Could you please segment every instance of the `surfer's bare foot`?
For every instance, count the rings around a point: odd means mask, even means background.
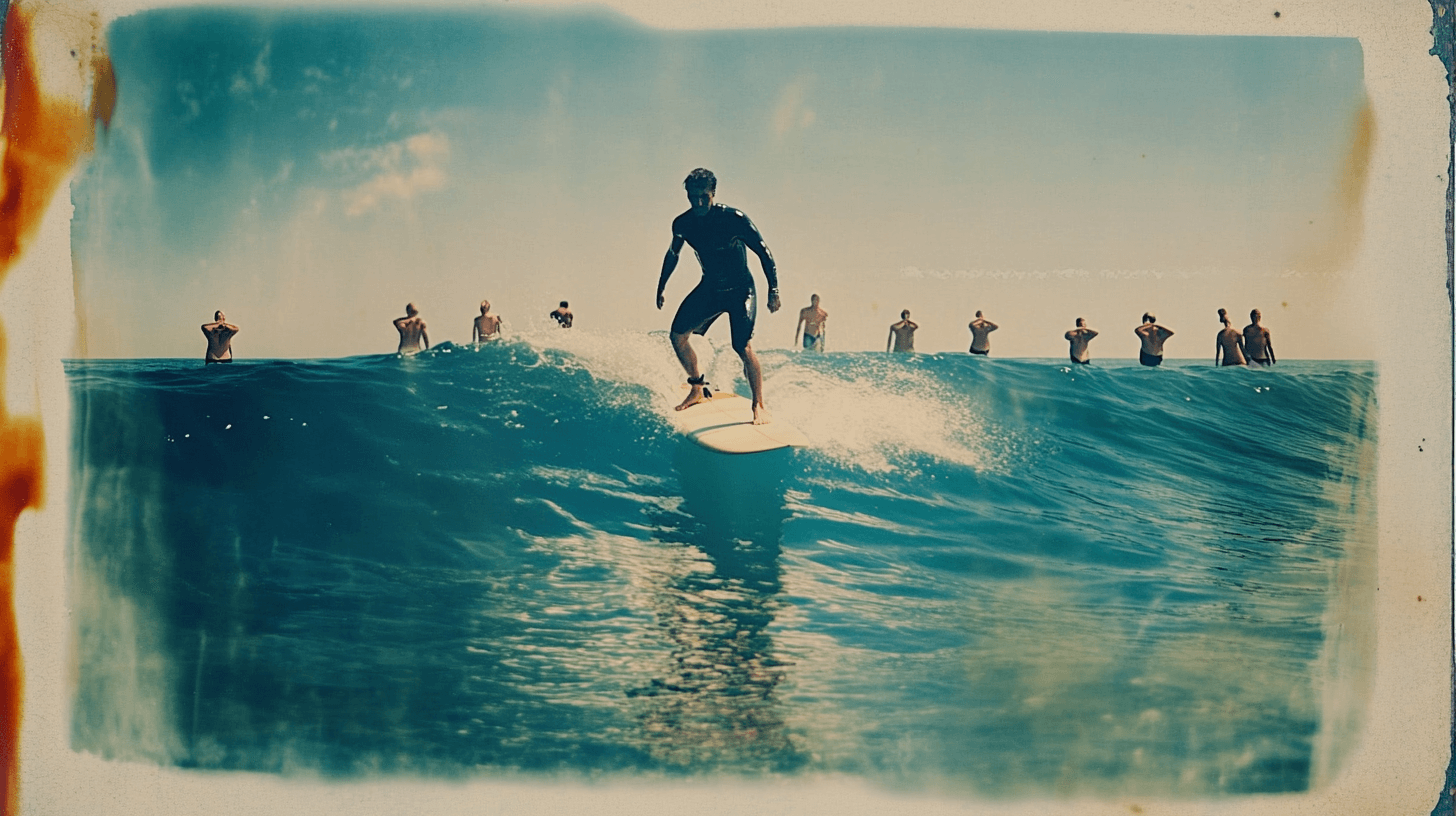
[[[771,418],[765,406],[761,403],[754,403],[753,408],[753,425],[760,425],[771,423]]]
[[[682,403],[674,409],[680,411],[699,403],[706,401],[704,390],[702,385],[692,385],[691,390],[689,394]]]

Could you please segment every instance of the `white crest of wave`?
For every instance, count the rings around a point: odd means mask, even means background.
[[[870,472],[890,472],[905,469],[908,461],[928,456],[981,471],[996,466],[997,460],[989,448],[990,436],[985,421],[963,397],[928,372],[905,365],[903,360],[868,352],[846,365],[804,365],[794,353],[776,354],[764,358],[766,402],[772,412],[806,431],[819,452],[851,467]]]
[[[990,452],[987,425],[971,404],[935,376],[901,358],[865,353],[850,361],[843,357],[808,360],[797,353],[772,350],[758,354],[763,369],[765,400],[771,416],[793,424],[809,436],[817,453],[859,470],[882,473],[904,470],[910,461],[928,456],[981,471],[997,466],[997,457]],[[686,376],[676,359],[666,332],[625,332],[597,333],[577,328],[565,330],[551,328],[522,331],[511,336],[540,352],[563,351],[596,378],[641,386],[653,393],[652,411],[665,419],[682,395],[681,388]],[[702,370],[717,389],[748,394],[740,360],[727,343],[695,336],[692,341]],[[624,406],[640,411],[641,403]]]

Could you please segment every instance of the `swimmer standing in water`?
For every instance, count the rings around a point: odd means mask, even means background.
[[[1225,366],[1238,366],[1247,364],[1244,353],[1244,341],[1243,336],[1238,330],[1233,328],[1225,309],[1219,308],[1218,315],[1223,327],[1216,336],[1216,340],[1214,364]]]
[[[208,345],[205,355],[205,364],[220,363],[231,363],[233,359],[233,352],[230,345],[232,337],[240,331],[239,327],[226,322],[225,314],[220,310],[216,310],[213,323],[202,324],[201,329],[207,339]]]
[[[480,315],[473,320],[472,341],[477,343],[500,339],[502,322],[500,317],[490,313],[491,305],[488,300],[483,300],[480,305]]]
[[[1174,335],[1173,331],[1157,324],[1155,315],[1146,312],[1142,317],[1143,323],[1135,329],[1135,334],[1141,339],[1141,346],[1139,358],[1141,364],[1145,366],[1159,366],[1163,361],[1163,348],[1165,340]]]
[[[1086,327],[1084,318],[1078,317],[1075,322],[1075,328],[1066,332],[1063,337],[1070,342],[1069,350],[1070,358],[1073,363],[1084,365],[1090,364],[1090,356],[1089,345],[1091,340],[1097,336],[1098,332],[1090,328]]]
[[[418,311],[412,302],[405,306],[406,316],[394,319],[393,324],[399,333],[400,339],[397,354],[414,354],[419,352],[423,342],[423,348],[427,350],[430,345],[425,322],[418,315]]]
[[[901,320],[890,326],[886,351],[890,351],[893,344],[893,351],[908,353],[914,352],[914,334],[919,325],[909,320],[910,310],[906,309],[901,311]]]
[[[1257,308],[1250,312],[1251,324],[1243,329],[1244,345],[1251,364],[1263,366],[1270,366],[1277,362],[1272,345],[1272,338],[1269,331],[1260,324],[1261,314]]]

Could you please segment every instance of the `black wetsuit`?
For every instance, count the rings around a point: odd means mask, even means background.
[[[752,249],[759,255],[770,289],[777,289],[775,264],[757,229],[748,217],[737,209],[715,204],[701,218],[689,210],[675,219],[671,227],[675,238],[680,238],[694,249],[702,269],[703,279],[682,302],[672,322],[671,331],[676,334],[694,333],[703,334],[720,315],[728,314],[732,331],[732,343],[735,350],[742,351],[752,337],[756,316],[756,293],[754,281],[748,266],[746,249]],[[660,282],[660,288],[666,284],[666,274]]]

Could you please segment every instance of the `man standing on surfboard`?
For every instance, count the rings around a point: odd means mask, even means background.
[[[754,425],[769,422],[763,398],[760,365],[750,345],[756,318],[756,287],[747,262],[745,249],[751,249],[758,257],[769,287],[768,309],[775,313],[781,306],[774,260],[756,227],[742,211],[714,203],[717,180],[711,171],[698,167],[683,181],[691,207],[672,222],[672,241],[664,259],[656,297],[657,309],[663,308],[665,287],[677,264],[684,241],[695,250],[704,277],[680,305],[669,330],[674,351],[689,377],[690,393],[676,410],[682,410],[705,399],[705,381],[689,341],[691,333],[704,334],[719,316],[728,314],[732,335],[732,345],[743,361],[744,372],[752,393]]]

